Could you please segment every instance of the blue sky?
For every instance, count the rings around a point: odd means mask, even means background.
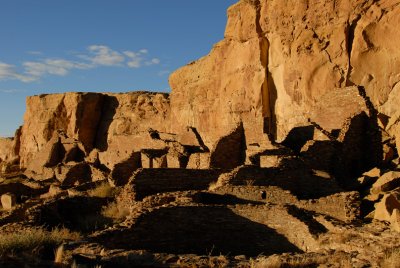
[[[226,9],[238,0],[57,0],[1,0],[0,8],[0,136],[12,136],[16,128],[22,124],[26,96],[48,93],[75,91],[108,92],[123,92],[135,90],[169,91],[168,76],[174,70],[208,53],[214,44],[222,39],[226,23]]]

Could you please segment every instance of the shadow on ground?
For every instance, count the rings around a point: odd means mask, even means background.
[[[289,252],[301,252],[301,250],[291,243],[282,235],[265,225],[254,222],[233,213],[230,209],[223,207],[184,207],[162,208],[141,216],[131,228],[114,232],[107,233],[97,238],[105,247],[111,249],[115,248],[132,250],[139,249],[176,254],[218,255],[222,254],[256,256],[261,254],[268,255]]]

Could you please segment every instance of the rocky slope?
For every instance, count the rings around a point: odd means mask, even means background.
[[[208,55],[177,70],[170,76],[171,94],[146,92],[114,93],[69,93],[28,97],[23,125],[12,139],[0,139],[0,162],[3,179],[0,184],[1,202],[0,231],[7,233],[9,229],[65,226],[83,233],[86,240],[70,245],[64,244],[70,256],[64,260],[91,265],[130,265],[165,266],[198,264],[205,260],[201,255],[235,254],[220,261],[209,256],[207,265],[273,265],[271,257],[252,259],[262,253],[273,256],[283,266],[305,257],[303,265],[337,265],[336,257],[345,261],[338,264],[360,267],[382,265],[387,254],[397,252],[400,227],[400,167],[398,151],[400,147],[400,58],[400,0],[324,0],[320,1],[242,0],[229,8],[224,39],[215,45]],[[92,196],[105,185],[114,189],[110,195]],[[118,224],[109,221],[118,217]],[[79,211],[86,215],[81,219]]]

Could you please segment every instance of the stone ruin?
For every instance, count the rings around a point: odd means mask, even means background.
[[[364,219],[374,219],[390,222],[393,230],[399,231],[400,191],[399,157],[400,139],[400,31],[400,1],[322,0],[310,4],[306,1],[242,0],[229,8],[224,39],[215,45],[208,55],[177,70],[170,77],[171,93],[140,92],[116,93],[71,93],[44,95],[28,97],[24,123],[12,139],[0,139],[0,162],[2,174],[10,179],[21,175],[28,180],[15,187],[0,184],[0,194],[13,193],[13,201],[22,204],[27,194],[20,193],[26,186],[35,188],[31,196],[42,194],[50,188],[77,189],[81,186],[106,181],[114,187],[122,189],[119,197],[130,212],[122,232],[118,226],[97,233],[92,240],[108,249],[145,250],[178,254],[194,253],[201,255],[214,248],[221,253],[252,256],[289,252],[313,252],[334,247],[327,245],[321,246],[321,239],[340,230],[339,226]]]

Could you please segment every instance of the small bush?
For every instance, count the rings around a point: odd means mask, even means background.
[[[108,182],[104,182],[95,188],[91,190],[88,191],[88,195],[92,197],[97,197],[104,198],[113,197],[115,194],[115,188],[112,187]]]
[[[126,218],[129,214],[129,209],[125,206],[118,203],[120,202],[116,201],[114,202],[112,202],[108,205],[103,208],[102,213],[103,216],[109,218],[113,219],[114,222],[119,222]]]
[[[46,248],[50,248],[54,249],[64,241],[69,240],[76,240],[80,239],[80,235],[78,233],[72,232],[65,228],[57,228],[51,231],[47,231],[42,229],[27,229],[15,232],[15,233],[2,234],[0,237],[0,256],[4,256],[8,254],[15,254],[21,252],[26,252],[39,253],[42,249]]]

